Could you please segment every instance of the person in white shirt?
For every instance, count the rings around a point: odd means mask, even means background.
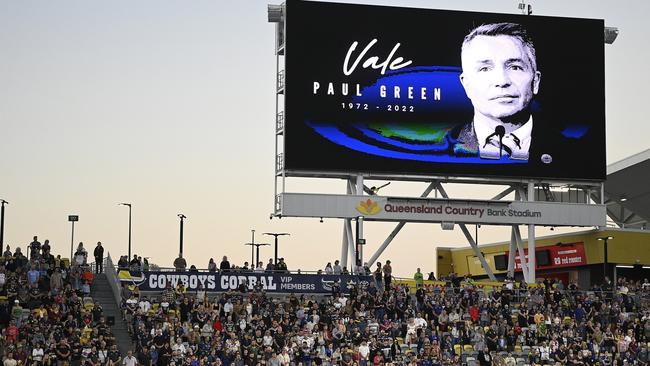
[[[369,355],[370,349],[366,341],[363,341],[359,347],[359,351],[361,358],[361,360],[367,360]]]
[[[124,359],[122,363],[125,366],[136,366],[137,364],[137,359],[133,356],[132,351],[129,350],[126,357]]]
[[[176,341],[176,343],[171,347],[172,351],[176,351],[182,356],[184,356],[186,352],[186,348],[184,344],[182,343],[181,338],[177,338]]]
[[[232,312],[233,310],[233,305],[229,298],[229,300],[224,304],[224,312],[226,315],[226,316]]]
[[[35,347],[33,348],[32,353],[32,360],[40,363],[43,359],[44,354],[44,350],[41,344],[40,343]]]
[[[138,305],[141,313],[146,314],[151,308],[151,304],[147,299],[146,297],[143,297],[141,301],[140,301]]]

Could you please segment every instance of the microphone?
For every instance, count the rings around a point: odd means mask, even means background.
[[[495,136],[499,136],[499,158],[503,157],[502,156],[503,145],[502,140],[505,135],[505,127],[501,125],[497,125],[495,129],[495,132],[486,137],[484,147],[488,145],[490,143],[490,139]]]
[[[494,132],[499,138],[499,158],[501,159],[502,156],[503,146],[502,140],[505,135],[505,127],[501,125],[497,125]]]
[[[501,138],[503,138],[505,135],[505,127],[501,125],[497,125],[495,129],[495,133],[493,133],[497,135]]]

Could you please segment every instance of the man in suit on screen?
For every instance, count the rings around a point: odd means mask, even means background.
[[[505,158],[522,161],[527,161],[531,155],[531,149],[535,135],[533,117],[531,110],[531,102],[540,89],[541,73],[538,69],[534,45],[526,31],[521,25],[513,23],[495,23],[482,25],[472,30],[464,39],[461,51],[462,72],[460,80],[474,108],[473,121],[461,126],[451,133],[454,138],[453,155],[477,155],[483,159],[501,159]]]

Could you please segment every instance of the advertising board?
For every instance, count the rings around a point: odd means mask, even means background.
[[[536,270],[550,269],[579,266],[587,264],[587,260],[583,242],[577,243],[570,243],[551,246],[540,247],[536,249]],[[518,252],[515,253],[515,271],[521,271],[521,259]],[[549,260],[543,262],[539,259],[547,255]],[[524,248],[526,260],[528,262],[528,249]],[[510,252],[506,250],[505,257],[507,258]],[[545,253],[541,257],[540,253]]]
[[[162,291],[168,286],[175,288],[178,283],[182,283],[188,291],[197,291],[200,287],[209,293],[237,291],[243,283],[248,290],[252,290],[257,287],[268,293],[307,293],[318,294],[331,293],[335,281],[339,284],[341,292],[348,293],[350,285],[369,285],[372,280],[371,276],[310,274],[272,273],[234,272],[217,273],[213,272],[184,272],[152,271],[133,273],[122,270],[118,276],[121,282],[137,286],[140,291]]]
[[[369,221],[445,222],[446,223],[473,223],[503,225],[514,224],[529,224],[551,226],[604,226],[606,222],[606,210],[604,205],[591,205],[549,202],[468,200],[422,198],[410,198],[394,197],[293,193],[283,193],[281,197],[282,201],[282,216],[299,217],[355,218],[360,216]]]
[[[605,177],[604,22],[600,20],[434,10],[288,0],[286,4],[286,59],[284,167],[289,173],[310,172],[347,172],[375,174],[475,176],[486,177],[519,177],[602,181]]]

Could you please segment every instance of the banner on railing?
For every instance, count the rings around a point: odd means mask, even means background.
[[[207,292],[225,292],[239,289],[242,284],[250,290],[261,287],[265,291],[269,293],[331,293],[334,287],[339,286],[341,292],[348,293],[351,286],[358,285],[367,286],[372,280],[372,276],[303,274],[281,273],[228,272],[223,273],[207,272],[176,272],[154,271],[135,273],[131,273],[125,270],[121,270],[118,275],[121,282],[135,285],[142,291],[162,291],[168,286],[175,288],[180,281],[188,291],[195,291],[202,288]]]

